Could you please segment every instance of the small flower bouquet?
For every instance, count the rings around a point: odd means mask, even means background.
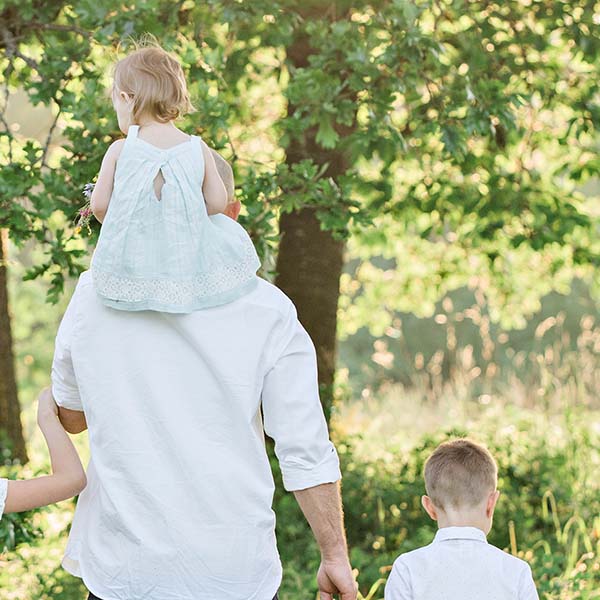
[[[91,197],[95,184],[93,183],[86,183],[83,189],[83,195],[86,200],[86,202],[83,207],[79,209],[77,218],[76,219],[76,232],[79,233],[83,227],[86,227],[90,233],[90,221],[93,215],[90,203]]]

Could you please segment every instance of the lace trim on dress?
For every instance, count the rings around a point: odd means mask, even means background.
[[[260,265],[253,245],[248,242],[243,259],[233,265],[222,266],[213,271],[199,274],[192,277],[177,280],[156,278],[148,279],[137,279],[120,276],[112,273],[96,269],[92,266],[92,272],[97,293],[106,298],[128,303],[140,303],[149,301],[166,306],[187,306],[195,304],[200,300],[207,299],[225,294],[245,284],[254,278]]]

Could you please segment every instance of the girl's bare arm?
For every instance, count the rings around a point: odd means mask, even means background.
[[[202,143],[205,168],[204,179],[202,189],[207,209],[209,215],[221,213],[224,211],[228,203],[227,192],[224,184],[217,170],[211,149],[203,142]]]
[[[5,508],[5,512],[19,512],[47,505],[75,496],[83,490],[86,484],[86,477],[78,455],[71,441],[59,421],[57,409],[49,389],[45,389],[40,395],[38,409],[38,423],[46,440],[50,453],[53,475],[39,477],[31,480],[15,481],[9,480]]]
[[[103,159],[97,181],[94,187],[90,201],[90,206],[94,215],[98,221],[103,222],[105,216],[108,208],[113,189],[114,179],[117,161],[126,140],[122,139],[113,142],[107,151]]]

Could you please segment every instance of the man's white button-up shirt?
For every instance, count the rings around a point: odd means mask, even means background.
[[[529,564],[488,544],[484,532],[479,529],[470,527],[446,527],[438,531],[432,544],[400,556],[395,562],[385,589],[385,600],[539,600]]]
[[[329,437],[318,394],[316,358],[313,344],[298,320],[293,304],[281,291],[263,280],[249,295],[226,305],[181,315],[152,312],[124,312],[105,307],[97,297],[89,273],[83,273],[57,334],[52,380],[54,397],[61,407],[84,411],[88,423],[91,460],[88,469],[88,486],[80,496],[63,565],[102,600],[272,600],[281,581],[281,569],[274,532],[275,516],[271,508],[274,484],[265,447],[263,428],[274,440],[286,490],[304,489],[340,479],[338,457]]]

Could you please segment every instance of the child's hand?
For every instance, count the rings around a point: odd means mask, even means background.
[[[53,398],[52,393],[50,388],[45,388],[40,394],[38,398],[38,408],[37,417],[38,425],[41,427],[53,419],[57,419],[58,415],[58,408]]]

